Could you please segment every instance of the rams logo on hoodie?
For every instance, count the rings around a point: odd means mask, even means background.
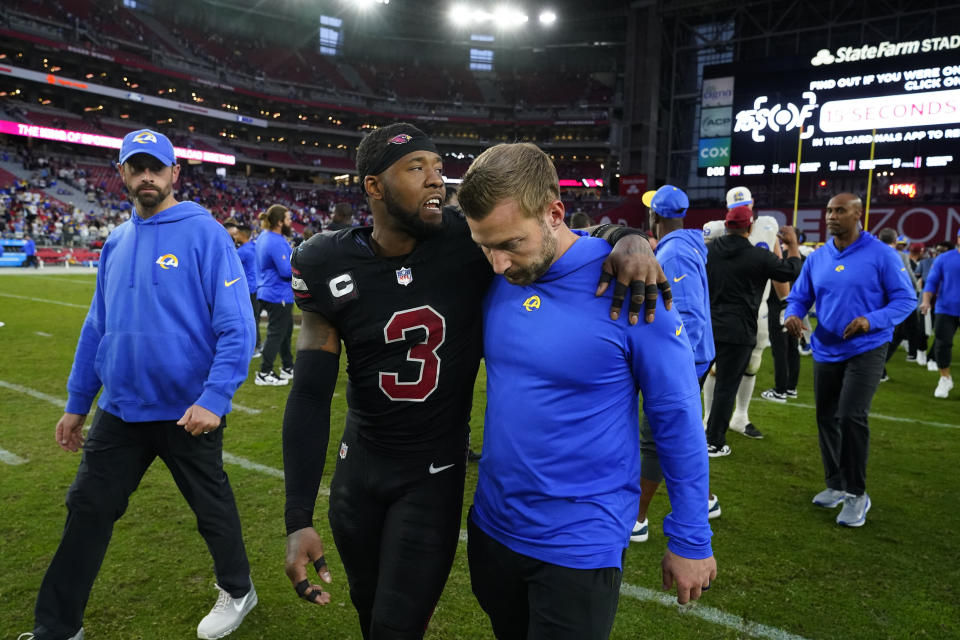
[[[157,259],[156,262],[162,269],[167,270],[172,267],[175,268],[179,267],[178,259],[175,255],[171,254],[164,254]]]

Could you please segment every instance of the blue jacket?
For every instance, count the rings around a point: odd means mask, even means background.
[[[707,517],[708,461],[701,417],[700,392],[689,342],[681,335],[684,326],[676,310],[667,311],[659,301],[655,322],[629,325],[624,318],[614,321],[609,318],[610,292],[598,299],[593,293],[610,246],[601,239],[581,237],[534,284],[524,287],[509,284],[502,276],[496,276],[484,301],[484,346],[487,376],[487,399],[483,450],[472,518],[483,531],[515,552],[561,566],[580,569],[619,567],[639,506],[639,420],[637,391],[643,391],[644,409],[653,430],[673,510],[662,522],[669,548],[685,558],[704,558],[712,555]]]
[[[924,286],[924,291],[933,293],[937,295],[935,309],[935,313],[956,316],[960,316],[960,251],[951,250],[937,257],[934,262]]]
[[[26,256],[35,255],[36,251],[35,241],[31,238],[24,242],[23,251]]]
[[[258,281],[257,257],[256,254],[255,240],[251,240],[237,248],[237,253],[241,261],[248,286],[249,295],[257,293]]]
[[[256,244],[256,251],[258,275],[257,286],[257,296],[259,300],[274,303],[293,303],[294,299],[291,283],[292,274],[290,261],[291,249],[285,238],[276,232],[264,231],[258,237]]]
[[[710,298],[706,270],[707,250],[702,230],[680,229],[667,234],[658,244],[656,254],[673,292],[673,301],[683,320],[687,336],[693,348],[698,378],[704,374],[715,357],[715,350],[710,311]]]
[[[859,238],[841,252],[832,240],[808,256],[789,295],[785,316],[803,317],[815,301],[817,308],[817,325],[811,340],[814,360],[825,362],[843,361],[891,341],[894,327],[905,319],[916,307],[916,292],[897,253],[868,233],[861,231]],[[842,337],[847,325],[858,316],[864,316],[870,324],[870,330],[846,340]]]
[[[93,299],[82,329],[68,383],[67,413],[86,414],[102,384],[98,406],[128,422],[178,420],[189,406],[197,404],[220,416],[230,412],[232,396],[247,376],[255,338],[250,302],[242,267],[229,234],[205,209],[192,202],[182,202],[145,220],[135,214],[111,233],[102,250]]]

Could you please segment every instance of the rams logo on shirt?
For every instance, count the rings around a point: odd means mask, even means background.
[[[838,265],[835,269],[836,272],[841,272],[845,270],[845,269],[844,265],[840,264],[842,265]]]
[[[151,131],[143,131],[138,134],[134,137],[132,141],[138,143],[142,144],[153,143],[159,143],[156,137]]]
[[[523,307],[524,307],[526,311],[530,312],[540,308],[541,302],[540,298],[537,296],[531,296],[523,303]]]
[[[167,270],[172,267],[175,268],[179,267],[178,259],[175,255],[171,254],[164,254],[157,259],[155,263],[159,265],[162,269]]]

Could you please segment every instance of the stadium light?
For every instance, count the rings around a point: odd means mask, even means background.
[[[472,11],[464,5],[453,5],[449,12],[449,18],[456,26],[465,26],[471,23],[472,17]]]
[[[449,19],[455,25],[461,27],[471,27],[487,25],[502,29],[518,28],[528,22],[529,18],[522,9],[504,4],[488,9],[463,3],[459,3],[452,6],[448,12]]]
[[[551,26],[555,23],[557,19],[557,15],[553,11],[549,10],[545,10],[540,13],[539,17],[539,21],[542,25],[547,26]]]

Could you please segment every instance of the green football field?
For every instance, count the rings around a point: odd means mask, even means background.
[[[731,433],[732,456],[711,460],[712,490],[719,496],[724,515],[712,523],[719,576],[700,603],[681,609],[660,587],[659,561],[666,546],[659,526],[670,505],[663,490],[651,509],[651,541],[629,547],[613,638],[960,638],[960,386],[947,401],[932,398],[938,375],[905,360],[901,349],[889,364],[890,381],[882,384],[874,400],[868,486],[873,505],[864,528],[847,530],[833,523],[837,511],[817,508],[809,500],[823,485],[812,398],[812,361],[802,357],[799,398],[785,405],[760,400],[758,392],[772,385],[772,364],[767,351],[749,415],[766,437],[756,442]],[[93,290],[94,275],[0,275],[0,405],[0,640],[31,629],[35,594],[60,535],[65,516],[64,497],[81,457],[61,451],[52,438],[66,395],[65,386],[79,332]],[[86,611],[87,640],[194,638],[196,625],[216,600],[211,561],[190,511],[160,460],[147,473],[114,535]],[[343,571],[326,522],[326,500],[319,498],[317,526],[324,539],[334,579],[331,604],[321,609],[298,599],[285,575],[281,422],[287,388],[253,386],[252,375],[239,391],[225,436],[225,462],[238,502],[260,604],[230,638],[360,638]],[[464,543],[426,635],[427,639],[493,638],[487,620],[471,594]],[[335,443],[343,426],[345,381],[342,375],[334,401],[331,442]],[[483,378],[475,394],[473,429],[474,449],[482,442]],[[469,466],[466,505],[471,502],[477,466]],[[327,451],[327,482],[337,447]]]

